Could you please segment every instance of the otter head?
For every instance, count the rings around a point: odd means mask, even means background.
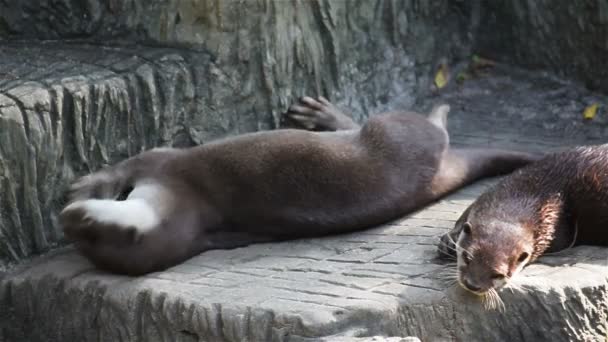
[[[489,291],[500,289],[531,260],[534,250],[534,234],[528,229],[519,224],[498,221],[482,222],[475,220],[468,220],[462,223],[456,246],[458,277],[459,284],[465,289],[475,294],[483,296]]]
[[[558,194],[539,201],[503,201],[499,204],[484,206],[474,204],[466,210],[456,224],[454,230],[450,233],[457,259],[458,282],[466,290],[482,296],[491,291],[500,289],[513,277],[527,265],[535,260],[546,251],[553,239],[555,230],[562,210],[561,196]]]

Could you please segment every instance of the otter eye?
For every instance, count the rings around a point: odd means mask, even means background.
[[[517,263],[521,263],[523,262],[528,258],[529,254],[525,252],[523,252],[519,257],[517,261],[519,262]]]
[[[465,222],[463,225],[463,232],[468,235],[472,234],[471,233],[472,227],[470,223],[469,222]]]
[[[506,276],[503,274],[499,273],[495,273],[490,277],[494,280],[500,280],[505,278]]]

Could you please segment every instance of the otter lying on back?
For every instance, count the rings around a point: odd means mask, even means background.
[[[447,105],[436,107],[427,118],[414,113],[396,112],[372,116],[361,128],[322,97],[317,100],[306,97],[291,107],[286,117],[308,128],[335,132],[314,132],[290,129],[245,134],[186,149],[156,149],[142,153],[108,168],[82,178],[73,184],[70,202],[59,217],[66,236],[74,241],[79,250],[100,268],[114,272],[135,275],[161,270],[179,263],[205,250],[243,246],[255,242],[272,241],[350,232],[375,226],[407,214],[476,179],[510,172],[529,163],[533,159],[529,154],[489,149],[453,149],[449,147],[446,125]]]
[[[561,251],[574,245],[595,245],[608,246],[608,144],[576,148],[548,155],[542,159],[513,173],[485,192],[463,213],[452,230],[442,237],[439,247],[439,254],[457,259],[458,279],[461,286],[471,292],[483,296],[502,287],[524,267],[533,262],[544,253]]]

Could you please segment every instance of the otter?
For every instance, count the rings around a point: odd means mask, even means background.
[[[285,119],[316,132],[299,129],[284,129],[243,134],[184,149],[168,148],[152,149],[79,179],[72,185],[67,206],[59,213],[59,221],[67,238],[73,241],[77,249],[100,269],[120,274],[139,275],[166,269],[209,249],[229,249],[256,243],[338,234],[370,228],[405,215],[478,178],[508,173],[533,161],[536,157],[528,153],[493,149],[450,149],[446,123],[449,105],[436,106],[427,117],[411,112],[391,112],[372,116],[361,127],[324,98],[303,97],[284,114]]]
[[[441,237],[438,249],[440,255],[457,261],[457,281],[464,289],[483,297],[502,288],[527,265],[533,262],[543,254],[558,252],[576,245],[593,245],[608,246],[608,145],[580,146],[559,152],[554,152],[531,164],[514,172],[480,195],[463,213],[457,221],[453,229]]]

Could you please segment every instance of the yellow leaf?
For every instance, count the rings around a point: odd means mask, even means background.
[[[441,65],[435,76],[434,82],[437,88],[440,89],[444,87],[445,87],[448,82],[448,74],[447,65],[445,64],[441,64]]]
[[[481,57],[478,55],[473,55],[472,58],[472,63],[474,68],[478,68],[491,67],[495,65],[496,63],[495,61],[485,58]]]
[[[593,119],[595,116],[596,115],[599,104],[597,103],[593,103],[595,104],[590,105],[584,109],[583,115],[584,119],[589,120]]]

